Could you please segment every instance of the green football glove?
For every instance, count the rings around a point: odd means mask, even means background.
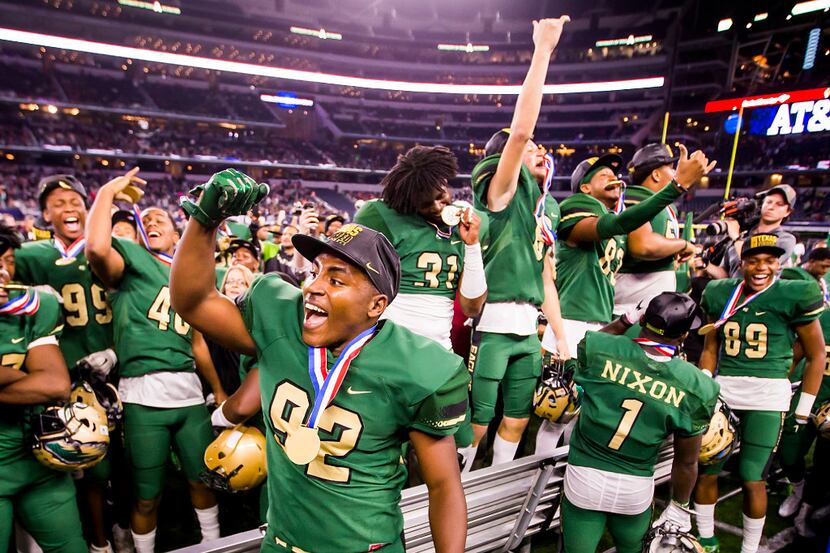
[[[227,169],[212,175],[208,182],[194,188],[188,193],[196,199],[184,195],[180,202],[182,209],[190,216],[206,227],[211,228],[219,227],[223,220],[231,216],[246,214],[253,206],[269,194],[269,185],[262,183],[258,183],[252,178],[234,169]]]

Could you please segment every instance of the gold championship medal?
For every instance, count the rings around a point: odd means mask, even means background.
[[[710,323],[705,325],[704,325],[697,330],[699,331],[697,331],[699,335],[704,336],[710,332],[714,329],[714,324]]]
[[[56,260],[54,264],[57,266],[64,266],[69,265],[75,262],[77,257],[71,256],[68,257],[62,257]]]
[[[144,191],[138,187],[133,185],[127,185],[122,191],[118,193],[115,199],[129,202],[133,204],[137,204],[139,200],[143,197]]]
[[[310,428],[306,426],[301,426],[289,434],[285,441],[284,450],[290,461],[298,465],[306,465],[313,461],[317,456],[320,449],[321,442],[316,428]]]
[[[443,222],[447,225],[451,227],[456,226],[460,223],[461,219],[462,212],[462,208],[454,205],[447,205],[442,209],[441,214],[441,218]]]

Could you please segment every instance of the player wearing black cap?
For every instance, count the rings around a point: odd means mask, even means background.
[[[135,214],[129,210],[119,209],[113,213],[111,218],[112,224],[112,235],[121,238],[134,242],[138,242],[138,232]]]
[[[385,236],[359,224],[344,225],[326,241],[298,235],[292,239],[298,252],[313,263],[313,271],[301,292],[275,275],[262,276],[235,304],[215,290],[212,258],[216,229],[225,217],[246,212],[266,195],[269,188],[231,170],[216,174],[201,188],[198,200],[184,199],[181,206],[192,216],[176,253],[170,282],[173,307],[189,322],[222,345],[248,355],[256,355],[267,436],[269,513],[263,551],[309,551],[324,552],[385,550],[400,552],[403,521],[398,505],[406,471],[399,461],[403,440],[412,440],[431,499],[430,521],[437,550],[463,552],[466,535],[466,510],[452,435],[465,418],[469,378],[462,360],[439,344],[379,318],[399,289],[400,267],[396,252]],[[312,519],[316,530],[308,531]]]
[[[607,525],[619,553],[639,553],[650,522],[654,487],[653,474],[659,451],[667,437],[673,436],[672,501],[654,525],[687,533],[691,528],[689,502],[696,477],[701,438],[709,423],[717,401],[718,385],[676,354],[688,332],[696,330],[702,323],[695,302],[684,294],[665,292],[652,299],[640,321],[642,328],[637,339],[620,336],[629,326],[619,319],[598,332],[588,332],[579,344],[577,357],[565,367],[574,370],[574,381],[587,390],[570,444],[562,507],[562,526],[565,548],[570,553],[593,553]]]
[[[251,240],[247,240],[239,238],[233,238],[230,243],[227,251],[231,256],[231,265],[240,265],[244,266],[254,273],[260,272],[260,259],[261,255],[259,246],[256,242],[256,239]]]
[[[742,553],[756,552],[762,534],[767,506],[766,477],[780,436],[783,418],[790,406],[791,387],[787,377],[791,364],[796,338],[801,344],[807,361],[797,406],[794,412],[795,421],[800,424],[806,423],[821,383],[826,361],[825,347],[819,317],[825,308],[821,292],[816,282],[776,279],[780,267],[779,258],[784,250],[778,244],[779,237],[772,234],[757,234],[749,236],[741,251],[743,279],[723,279],[710,282],[705,289],[701,304],[710,321],[699,363],[701,369],[717,377],[723,400],[740,420],[741,442],[738,472],[743,483],[744,495],[743,536]],[[703,545],[710,551],[718,551],[718,543],[714,536],[714,511],[718,493],[717,479],[725,460],[703,468],[695,494],[697,523]]]
[[[650,221],[627,235],[625,257],[616,279],[614,309],[616,315],[626,314],[642,301],[645,306],[650,299],[662,292],[676,290],[675,258],[682,263],[689,259],[696,251],[693,244],[681,238],[677,219],[673,206],[668,206]],[[623,208],[629,208],[652,196],[672,180],[675,175],[674,166],[680,158],[673,155],[668,145],[654,143],[637,150],[628,166],[631,185],[626,188],[624,194]]]

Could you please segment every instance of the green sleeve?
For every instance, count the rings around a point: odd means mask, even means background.
[[[608,213],[602,216],[597,222],[597,233],[600,238],[605,239],[618,235],[628,234],[652,219],[679,197],[683,194],[672,182],[651,197],[625,210],[618,214]]]
[[[566,240],[574,226],[585,218],[594,217],[600,217],[608,212],[599,201],[588,195],[582,193],[578,193],[566,198],[560,205],[560,219],[557,230],[558,238]]]
[[[676,431],[679,435],[689,437],[703,434],[707,429],[715,409],[716,404],[719,391],[719,386],[717,382],[707,376],[702,376],[700,383],[700,388],[693,396],[697,399],[693,403],[688,413],[684,413],[683,419]]]
[[[565,365],[566,370],[571,371],[572,369],[574,376],[574,381],[581,384],[582,377],[585,373],[585,371],[588,366],[588,355],[587,351],[588,347],[587,342],[590,332],[590,330],[578,344],[576,355],[567,361]]]
[[[143,254],[146,250],[140,245],[130,240],[126,240],[118,237],[113,237],[112,242],[112,246],[122,257],[126,267],[134,267],[139,255]]]
[[[419,403],[414,416],[409,425],[409,429],[440,437],[453,435],[464,421],[468,406],[469,373],[463,361],[457,367],[452,376],[434,392]]]
[[[240,357],[240,364],[239,369],[240,381],[244,381],[249,372],[256,366],[257,362],[257,357],[243,354]]]
[[[478,162],[474,168],[471,175],[471,181],[475,203],[475,206],[479,209],[488,211],[488,202],[487,195],[490,183],[497,169],[501,154],[496,154],[485,158]]]
[[[354,221],[379,232],[385,236],[394,245],[395,241],[393,233],[380,211],[377,204],[382,200],[373,200],[365,203],[355,216]]]
[[[715,319],[720,317],[723,307],[723,301],[719,294],[721,286],[721,281],[717,280],[711,280],[706,286],[702,295],[701,303],[700,305],[702,310],[711,318]]]
[[[40,284],[35,282],[35,278],[32,263],[32,253],[29,248],[20,248],[15,253],[15,273],[14,277],[15,281],[26,284]]]
[[[30,316],[33,320],[30,328],[29,343],[38,339],[50,336],[59,336],[63,328],[62,309],[57,299],[51,294],[38,291],[32,291],[38,294],[40,305],[36,313]]]
[[[793,288],[794,302],[795,306],[790,321],[791,326],[799,326],[810,322],[819,318],[822,313],[825,309],[822,293],[817,282],[802,282],[794,281],[788,284]]]

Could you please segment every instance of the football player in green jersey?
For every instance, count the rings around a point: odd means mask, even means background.
[[[472,318],[478,317],[484,304],[487,289],[479,240],[482,220],[474,211],[453,206],[448,183],[457,174],[457,164],[454,154],[443,146],[430,147],[416,146],[399,157],[397,163],[382,181],[383,191],[381,200],[366,202],[355,217],[355,222],[381,232],[394,246],[401,260],[401,290],[382,316],[402,325],[417,333],[437,341],[449,350],[451,346],[450,337],[454,301],[457,295],[464,314]],[[442,213],[455,216],[450,227],[442,218]]]
[[[0,223],[0,464],[3,469],[0,473],[0,550],[8,551],[16,519],[46,553],[85,553],[89,550],[83,538],[73,482],[69,474],[53,470],[39,463],[32,454],[29,435],[25,430],[27,407],[67,399],[70,391],[69,375],[57,339],[63,325],[59,303],[53,296],[30,289],[6,288],[15,273],[15,249],[20,247],[20,239],[14,230]]]
[[[132,534],[137,553],[150,552],[154,550],[158,508],[165,481],[166,466],[171,446],[175,448],[189,483],[190,497],[198,518],[204,542],[219,537],[218,508],[214,494],[199,478],[204,468],[203,451],[214,439],[197,371],[206,379],[219,403],[226,399],[203,337],[197,333],[170,307],[169,268],[178,234],[168,213],[158,208],[147,208],[141,214],[139,230],[144,245],[112,237],[110,210],[114,199],[121,196],[127,187],[144,185],[136,168],[112,180],[100,189],[89,215],[86,237],[86,254],[93,270],[112,292],[114,344],[120,361],[119,391],[124,407],[126,453],[136,498],[131,517]]]
[[[710,282],[704,291],[701,305],[710,320],[699,365],[701,369],[717,377],[723,399],[740,420],[741,439],[739,469],[744,491],[742,553],[755,553],[761,539],[767,506],[766,475],[779,439],[784,415],[789,409],[791,388],[787,376],[791,364],[795,339],[801,342],[806,362],[802,387],[794,414],[796,422],[806,424],[820,386],[826,360],[824,340],[818,318],[825,308],[820,289],[815,282],[776,279],[784,250],[778,244],[778,236],[771,234],[756,234],[749,237],[742,250],[743,279],[724,279]],[[703,545],[710,551],[718,551],[718,545],[714,535],[714,510],[718,495],[717,476],[722,469],[723,462],[703,467],[695,493],[697,523]]]
[[[693,186],[715,166],[716,162],[710,163],[704,154],[698,150],[690,156],[681,144],[677,173],[656,193],[627,209],[620,209],[622,182],[616,173],[622,165],[622,159],[614,154],[583,160],[571,175],[572,195],[562,202],[556,251],[556,286],[559,294],[566,349],[571,351],[588,330],[597,330],[612,319],[616,271],[620,269],[625,251],[625,235],[660,213],[687,189]],[[541,424],[536,440],[536,453],[549,453],[556,447],[566,426],[546,420]],[[546,330],[541,343],[547,352],[560,351],[561,345],[551,328]],[[638,249],[635,254],[646,258],[655,254]]]
[[[84,235],[87,213],[87,193],[82,183],[71,175],[58,174],[40,180],[38,197],[43,219],[52,225],[53,238],[24,244],[17,254],[16,280],[26,284],[51,286],[61,296],[65,326],[59,345],[74,379],[78,377],[76,366],[79,362],[90,368],[100,378],[106,378],[117,362],[111,346],[111,327],[112,313],[103,284],[93,276],[84,253]],[[91,524],[93,553],[108,550],[105,497],[108,480],[117,477],[119,473],[113,474],[113,462],[119,467],[120,459],[111,460],[118,450],[109,451],[106,460],[85,471],[84,478],[78,483]],[[129,532],[116,523],[113,530],[116,541],[129,540]]]
[[[313,261],[313,271],[301,292],[272,274],[258,279],[236,305],[218,293],[213,285],[212,255],[216,229],[225,217],[246,211],[267,194],[268,188],[229,168],[199,187],[199,199],[183,199],[182,206],[191,216],[174,261],[171,282],[173,306],[192,324],[226,347],[257,357],[262,404],[268,435],[267,449],[269,506],[267,531],[262,544],[262,551],[314,551],[319,553],[376,550],[403,551],[402,535],[403,521],[398,503],[407,472],[400,461],[402,444],[408,437],[413,444],[430,497],[430,522],[437,551],[462,552],[466,536],[466,509],[452,435],[466,414],[468,377],[463,360],[436,343],[380,317],[399,287],[400,265],[393,247],[381,233],[356,224],[344,225],[325,242],[299,234],[292,239],[298,253]],[[311,520],[316,531],[308,531]]]
[[[677,216],[672,206],[668,206],[650,221],[627,236],[625,256],[616,279],[614,306],[614,315],[621,315],[629,312],[641,302],[645,305],[654,297],[664,291],[676,291],[677,281],[674,262],[683,263],[698,251],[692,243],[681,238]],[[623,208],[635,205],[656,193],[675,177],[674,166],[680,158],[673,155],[669,146],[665,144],[649,144],[636,151],[628,166],[631,185],[624,190]]]
[[[675,531],[688,532],[691,528],[689,502],[696,478],[701,439],[713,414],[718,394],[718,385],[696,368],[675,355],[689,331],[697,329],[701,323],[695,302],[684,294],[665,292],[651,300],[641,320],[643,326],[637,339],[612,334],[621,334],[630,326],[619,320],[603,328],[601,333],[589,331],[579,345],[577,358],[569,361],[567,367],[574,371],[574,381],[586,390],[570,445],[562,505],[562,527],[565,549],[568,553],[594,553],[607,525],[619,553],[639,553],[650,522],[654,488],[653,473],[660,449],[667,438],[673,435],[672,500],[656,523],[656,527],[671,526]]]
[[[817,467],[825,467],[830,461],[830,441],[816,438],[816,427],[811,424],[798,424],[795,420],[796,401],[799,396],[795,394],[784,424],[778,456],[782,467],[792,486],[792,492],[782,503],[779,509],[779,515],[784,518],[795,516],[794,525],[800,536],[811,537],[815,534],[807,522],[828,487],[827,472]],[[830,300],[827,293],[827,286],[823,279],[830,270],[830,251],[826,248],[815,248],[806,257],[801,268],[784,268],[781,273],[781,279],[817,281],[824,295],[825,309],[819,318],[824,338],[828,361],[825,367],[822,382],[814,404],[813,412],[830,399],[830,337]],[[789,378],[794,386],[800,386],[805,364],[800,343],[795,343],[793,365]],[[815,441],[813,464],[814,469],[805,480],[806,467],[805,457]]]

